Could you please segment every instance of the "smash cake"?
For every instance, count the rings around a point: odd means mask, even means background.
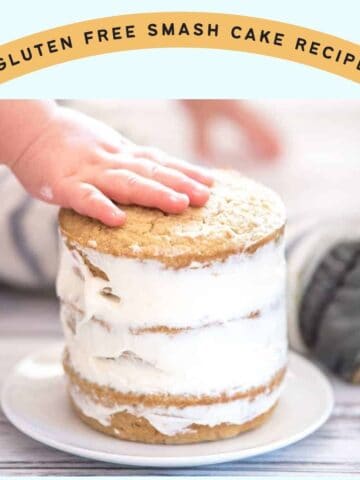
[[[93,428],[120,439],[150,443],[191,443],[232,437],[262,424],[275,408],[283,386],[287,360],[286,316],[285,311],[284,207],[276,193],[234,171],[215,171],[215,181],[208,203],[202,208],[189,208],[180,215],[168,215],[158,210],[132,206],[121,206],[128,216],[124,227],[112,228],[64,208],[59,215],[62,249],[57,289],[61,304],[61,316],[66,342],[63,362],[72,403],[80,418]]]

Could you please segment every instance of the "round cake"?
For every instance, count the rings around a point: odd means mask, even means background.
[[[182,215],[168,215],[158,210],[132,206],[121,206],[128,216],[124,227],[112,228],[63,208],[59,216],[62,250],[57,289],[61,302],[61,318],[66,340],[64,363],[72,403],[79,416],[92,427],[117,438],[148,443],[189,443],[231,437],[262,424],[275,408],[281,392],[287,363],[287,344],[285,308],[284,207],[276,193],[233,171],[215,171],[215,180],[208,203],[202,208],[188,208]]]

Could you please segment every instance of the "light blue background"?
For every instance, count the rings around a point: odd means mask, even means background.
[[[170,98],[219,97],[260,98],[264,97],[293,98],[359,98],[360,91],[359,84],[313,68],[282,60],[235,52],[188,49],[161,50],[122,52],[79,60],[48,68],[11,81],[0,86],[0,97],[47,97],[96,98],[116,97],[127,98]],[[1,15],[0,44],[42,30],[87,19],[130,13],[153,11],[213,11],[263,17],[300,25],[318,30],[347,39],[356,43],[360,43],[360,31],[359,26],[360,0],[303,0],[299,2],[288,0],[179,0],[60,0],[7,0],[5,9],[3,1]]]

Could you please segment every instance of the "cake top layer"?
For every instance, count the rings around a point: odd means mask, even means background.
[[[133,206],[121,206],[128,216],[124,226],[116,228],[108,227],[95,220],[80,215],[70,209],[61,209],[59,217],[60,229],[65,238],[73,245],[93,249],[102,253],[145,260],[157,260],[172,268],[180,268],[188,266],[193,262],[207,263],[216,260],[222,260],[233,254],[242,253],[252,254],[261,246],[282,236],[285,222],[285,209],[279,196],[269,189],[245,177],[234,171],[216,170],[214,183],[209,200],[203,208],[189,208],[181,215],[168,215],[159,210]]]

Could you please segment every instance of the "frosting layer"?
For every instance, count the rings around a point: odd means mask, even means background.
[[[169,269],[155,261],[141,261],[102,254],[93,249],[62,245],[62,255],[57,287],[62,303],[61,314],[68,350],[74,369],[85,379],[96,384],[107,386],[121,392],[136,392],[141,394],[212,395],[242,391],[268,383],[277,371],[281,370],[286,364],[287,348],[284,292],[285,276],[283,242],[272,242],[259,249],[253,255],[243,254],[235,255],[222,262],[214,262],[206,266],[194,264],[189,268],[177,270]],[[155,329],[159,327],[180,328],[185,330],[170,335]],[[154,331],[140,330],[153,327]]]
[[[205,425],[211,427],[224,423],[241,425],[248,421],[269,410],[275,404],[279,397],[283,386],[278,387],[270,393],[266,393],[259,395],[253,399],[241,399],[225,403],[219,403],[208,406],[200,406],[180,408],[174,407],[160,408],[153,408],[141,406],[127,405],[115,405],[111,407],[105,406],[96,402],[88,396],[83,394],[75,385],[71,385],[70,392],[73,401],[86,416],[93,418],[103,425],[110,425],[112,415],[121,412],[127,412],[139,417],[146,418],[153,427],[161,433],[169,436],[173,436],[188,430],[193,424],[198,425]]]
[[[119,392],[134,392],[146,394],[201,395],[214,395],[224,392],[228,393],[245,390],[268,383],[275,373],[285,366],[287,353],[285,309],[283,302],[263,313],[258,317],[237,320],[220,325],[215,325],[171,335],[160,333],[149,333],[135,334],[125,327],[117,326],[110,330],[102,323],[93,318],[86,322],[76,321],[75,334],[72,322],[76,315],[74,310],[64,305],[61,313],[67,346],[74,369],[84,378],[96,384],[109,386]]]
[[[105,321],[109,324],[140,328],[163,326],[170,327],[197,327],[214,323],[224,323],[246,316],[253,312],[267,308],[284,297],[285,281],[285,265],[283,240],[264,245],[253,254],[239,254],[231,256],[224,261],[214,262],[208,265],[193,263],[188,268],[176,270],[166,268],[158,261],[142,261],[97,253],[96,249],[82,248],[77,244],[72,244],[71,250],[63,243],[61,260],[57,283],[58,296],[65,302],[73,305],[84,312],[84,323],[93,317]],[[94,275],[89,268],[89,264],[97,269],[104,278]]]

